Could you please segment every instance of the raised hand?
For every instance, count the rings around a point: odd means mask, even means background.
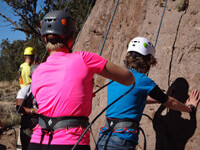
[[[200,100],[200,95],[198,90],[193,90],[190,95],[190,96],[186,102],[186,105],[192,105],[196,107],[197,107]]]

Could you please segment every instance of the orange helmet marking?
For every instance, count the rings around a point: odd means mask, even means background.
[[[42,26],[42,19],[40,22],[40,26]]]
[[[66,19],[62,19],[62,24],[63,26],[67,25],[67,20]]]

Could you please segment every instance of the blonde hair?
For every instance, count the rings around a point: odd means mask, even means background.
[[[49,51],[59,49],[65,48],[67,47],[68,49],[68,45],[66,44],[68,40],[70,40],[72,38],[76,39],[75,38],[75,32],[72,32],[70,36],[67,38],[57,35],[52,34],[46,35],[46,49]]]
[[[60,49],[65,47],[64,43],[60,43],[52,44],[51,42],[47,42],[46,47],[47,50],[52,51],[50,50]]]

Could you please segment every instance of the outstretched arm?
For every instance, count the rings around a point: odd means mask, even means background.
[[[98,74],[100,74],[102,76],[110,79],[120,83],[120,84],[127,85],[127,86],[130,85],[134,84],[135,80],[133,75],[128,69],[121,67],[118,66],[108,61],[105,66],[102,72]]]
[[[174,98],[169,96],[168,100],[164,103],[165,106],[171,109],[178,111],[191,112],[191,108],[187,106],[190,105],[194,106],[194,108],[197,108],[198,104],[200,100],[199,93],[197,90],[195,90],[193,91],[192,92],[189,98],[186,103],[186,105],[180,102]]]

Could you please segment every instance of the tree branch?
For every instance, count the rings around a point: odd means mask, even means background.
[[[7,20],[9,22],[13,25],[16,27],[14,28],[19,28],[19,26],[12,20],[1,13],[0,12],[0,16]]]
[[[40,33],[38,33],[35,29],[34,27],[33,29],[33,26],[29,24],[28,19],[30,21],[27,17],[25,18],[26,17],[21,14],[17,12],[16,13],[27,23],[25,24],[29,26],[28,27],[33,31],[30,33],[34,33],[33,32],[37,35],[40,35]]]

